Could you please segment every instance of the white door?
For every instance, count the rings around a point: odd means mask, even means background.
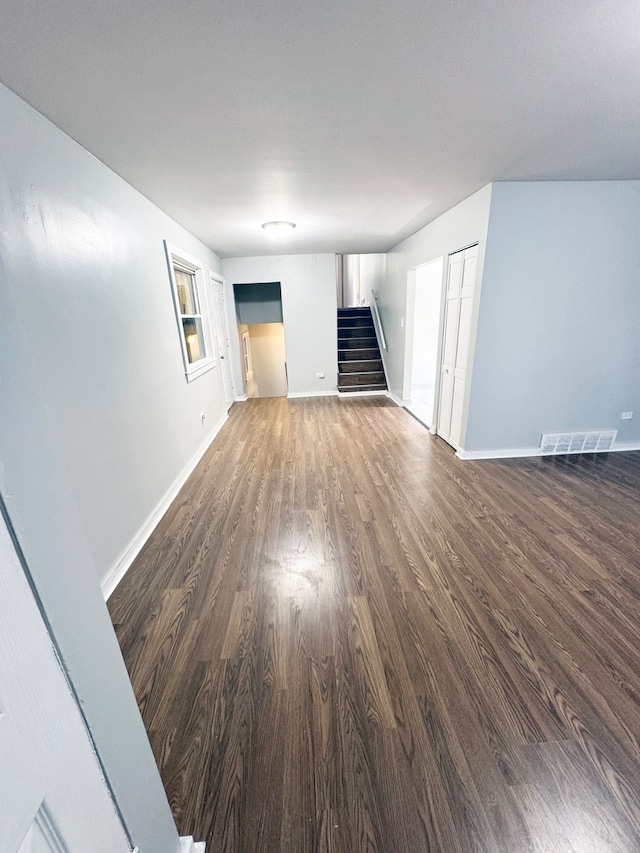
[[[4,519],[0,513],[0,852],[5,853],[118,853],[128,853],[131,849],[107,788],[78,707],[66,680]]]
[[[210,314],[212,325],[212,334],[215,351],[220,362],[224,397],[228,409],[233,400],[233,388],[231,374],[229,337],[228,336],[224,295],[224,285],[223,280],[214,275],[210,275],[208,293],[208,303],[210,307]]]
[[[478,245],[453,254],[449,257],[444,324],[439,407],[438,411],[437,434],[458,449],[461,439],[464,401],[470,345],[471,325],[476,276]]]

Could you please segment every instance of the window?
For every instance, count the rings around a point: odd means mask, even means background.
[[[215,360],[212,356],[213,349],[211,343],[209,331],[210,325],[206,316],[206,305],[203,300],[204,296],[204,271],[198,260],[165,242],[165,246],[179,330],[181,347],[187,381],[190,381],[215,366]]]

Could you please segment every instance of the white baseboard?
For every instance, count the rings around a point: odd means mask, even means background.
[[[471,460],[513,458],[540,456],[540,447],[536,448],[504,448],[485,450],[471,451],[467,451],[461,448],[457,448],[456,455],[460,460]]]
[[[332,390],[325,391],[305,392],[290,392],[286,395],[288,399],[299,398],[318,397],[335,396],[338,394],[337,388]]]
[[[105,601],[109,599],[149,537],[215,438],[228,418],[226,411],[217,425],[180,473],[125,549],[104,577],[101,583],[101,588]]]
[[[616,442],[613,448],[613,452],[618,451],[624,452],[635,451],[640,450],[640,442]]]
[[[387,390],[387,396],[397,405],[402,408],[404,408],[406,404],[402,401],[403,400],[391,392]]]
[[[244,402],[248,400],[248,399],[247,395],[243,394],[241,395],[235,395],[234,400],[234,402]]]
[[[472,460],[493,459],[512,458],[539,457],[543,456],[539,447],[530,447],[526,448],[505,448],[489,450],[468,451],[461,449],[457,449],[456,456],[462,460]],[[640,443],[636,442],[622,443],[617,442],[613,447],[605,451],[594,451],[598,453],[621,452],[626,452],[640,450]],[[544,454],[544,458],[554,458],[554,454]],[[578,454],[561,454],[564,455],[580,455]],[[588,451],[585,455],[592,455]]]
[[[386,390],[370,390],[366,391],[362,391],[336,392],[339,398],[363,397],[368,396],[383,396],[388,397],[388,394]]]
[[[180,839],[180,853],[205,853],[205,842],[194,842],[193,837],[191,836],[182,836]]]

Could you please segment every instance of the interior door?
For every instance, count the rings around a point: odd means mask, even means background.
[[[72,695],[27,579],[4,517],[0,512],[0,852],[12,853],[128,853],[131,849],[114,807],[76,702]]]
[[[211,274],[209,292],[209,304],[211,308],[212,334],[214,341],[214,345],[221,368],[224,398],[228,408],[233,400],[233,391],[230,360],[229,354],[230,350],[226,318],[223,280]]]
[[[478,249],[477,245],[449,256],[444,322],[443,345],[441,365],[440,395],[438,412],[437,433],[455,448],[459,447],[461,437],[464,401],[470,348],[471,326],[477,267],[477,259]]]

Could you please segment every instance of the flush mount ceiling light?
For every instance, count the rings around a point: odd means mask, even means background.
[[[292,231],[296,227],[295,223],[287,221],[272,221],[270,222],[263,223],[261,227],[268,233],[274,236],[281,237],[286,235]]]

